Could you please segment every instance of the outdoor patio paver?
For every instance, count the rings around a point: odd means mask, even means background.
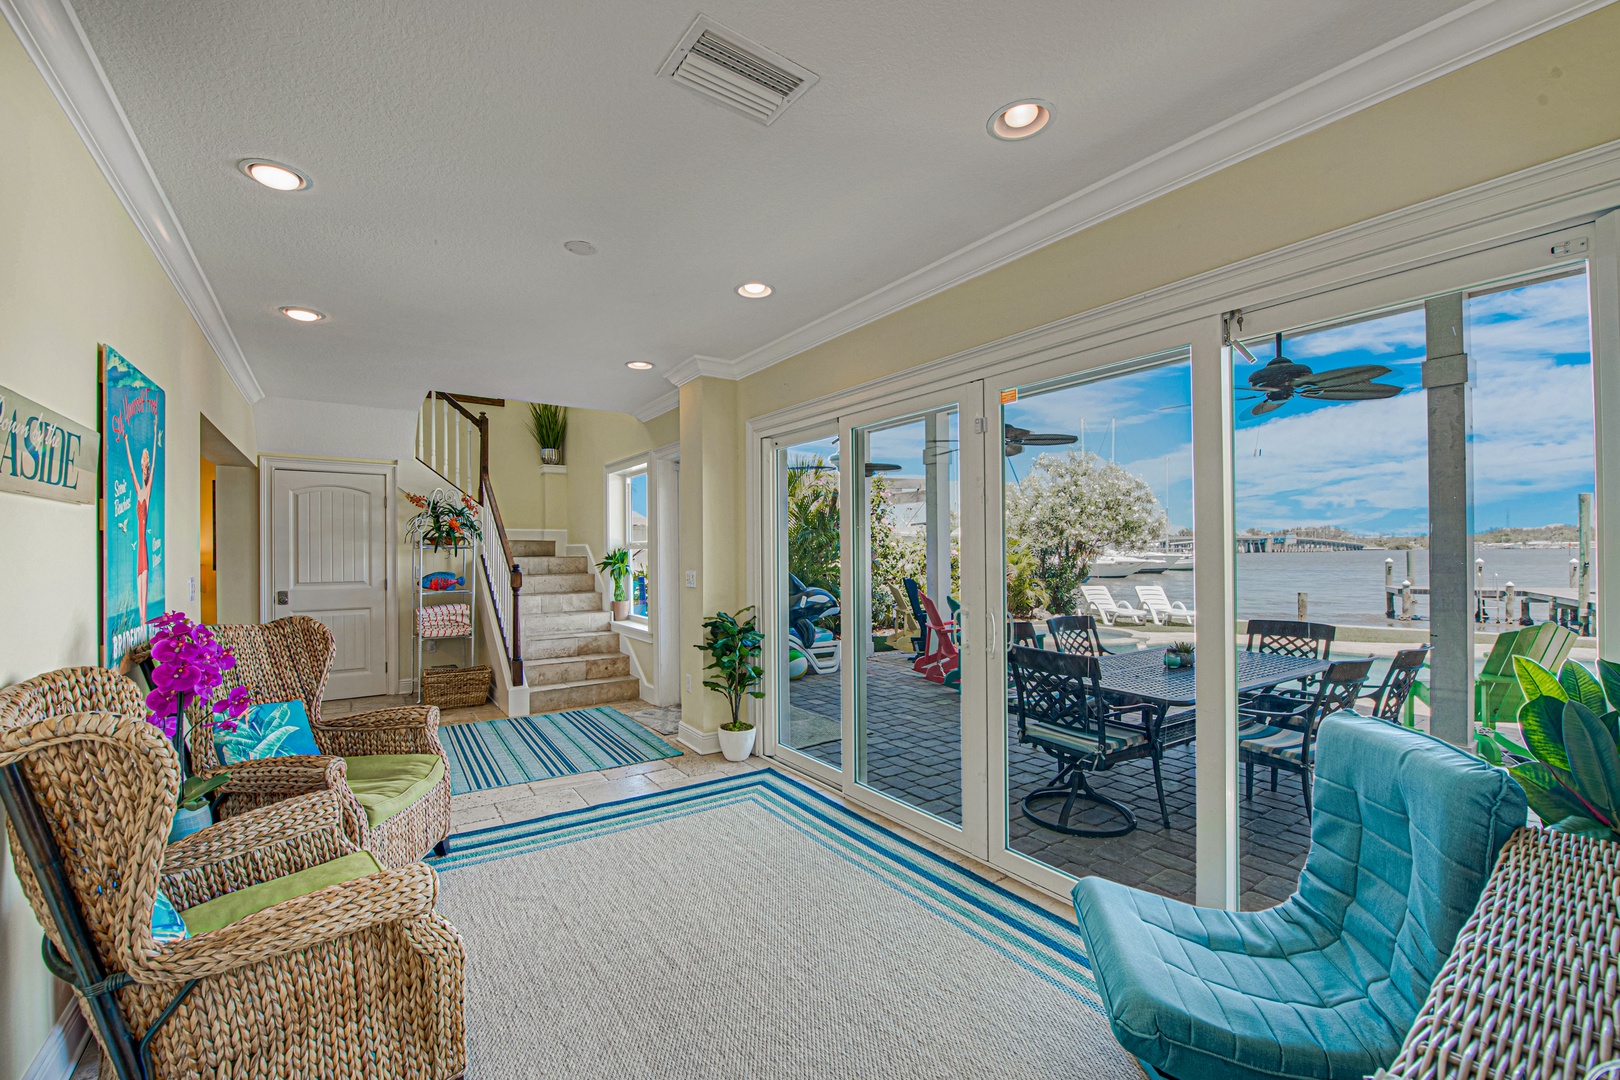
[[[1022,815],[1023,796],[1050,783],[1056,766],[1044,753],[1018,743],[1014,723],[1008,739],[1010,813],[1009,848],[1075,876],[1097,875],[1191,903],[1194,897],[1196,810],[1195,747],[1190,744],[1168,750],[1161,763],[1170,829],[1161,824],[1150,761],[1127,762],[1091,775],[1093,788],[1133,808],[1139,827],[1121,838],[1094,839],[1068,836],[1037,825]],[[867,662],[867,785],[959,826],[962,820],[960,695],[911,672],[909,654],[872,655]],[[1273,906],[1292,893],[1309,848],[1310,836],[1297,776],[1283,775],[1276,793],[1269,790],[1269,773],[1257,772],[1253,801],[1240,801],[1241,905],[1247,911]],[[809,674],[789,685],[792,705],[833,719],[840,715],[840,676]],[[841,747],[837,739],[800,750],[836,768],[842,768]],[[1082,826],[1117,827],[1117,814],[1092,806],[1078,814]]]

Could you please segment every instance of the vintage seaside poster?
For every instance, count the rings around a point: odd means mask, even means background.
[[[163,390],[108,345],[101,348],[102,381],[102,663],[116,667],[126,650],[149,637],[149,624],[165,611],[165,396]]]

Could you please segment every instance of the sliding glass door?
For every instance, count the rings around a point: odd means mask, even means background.
[[[1582,250],[1561,233],[1310,293],[1218,311],[1029,350],[1019,341],[974,367],[959,359],[932,389],[852,391],[838,415],[806,415],[763,445],[771,525],[764,553],[768,747],[783,762],[836,788],[848,799],[1057,896],[1083,875],[1100,875],[1168,897],[1224,907],[1268,907],[1293,891],[1310,844],[1314,756],[1303,740],[1330,708],[1354,707],[1471,747],[1478,729],[1514,723],[1483,684],[1520,631],[1589,660],[1600,569],[1596,531],[1604,478],[1594,454],[1594,378],[1585,264],[1551,257]]]

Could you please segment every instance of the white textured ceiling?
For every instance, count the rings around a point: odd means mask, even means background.
[[[72,0],[89,40],[259,382],[269,395],[409,408],[430,387],[632,411],[671,389],[659,376],[693,355],[740,358],[1045,207],[1459,9],[1487,6],[1458,0],[929,0],[714,0],[700,8],[650,0],[331,3],[326,0]],[[820,82],[768,128],[655,76],[698,10],[820,74]],[[984,126],[994,107],[1027,95],[1055,103],[1051,127],[1021,144],[993,141]],[[312,190],[289,196],[258,187],[235,171],[239,159],[261,156],[293,164],[314,178]],[[290,303],[328,312],[324,324],[296,326],[275,311]],[[755,278],[777,288],[767,301],[743,301],[733,288]],[[562,250],[566,239],[588,239],[600,254],[580,258]],[[660,365],[649,374],[624,369],[632,358]]]

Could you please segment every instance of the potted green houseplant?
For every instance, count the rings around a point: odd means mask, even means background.
[[[562,458],[562,449],[566,433],[567,421],[567,407],[540,403],[531,403],[529,407],[529,429],[540,450],[542,465],[560,465]]]
[[[598,571],[608,575],[613,582],[612,619],[621,621],[628,617],[631,606],[629,591],[630,553],[626,548],[620,547],[610,551],[595,565]]]
[[[1610,841],[1620,841],[1620,675],[1620,664],[1599,659],[1597,676],[1576,662],[1568,660],[1557,675],[1534,661],[1516,655],[1515,672],[1526,699],[1517,716],[1525,741],[1521,746],[1500,731],[1479,727],[1475,743],[1484,759],[1506,767],[1525,792],[1529,805],[1550,829]]]
[[[1183,641],[1174,641],[1166,650],[1164,661],[1166,668],[1190,668],[1194,666],[1195,656],[1195,648],[1193,642]]]
[[[719,612],[704,621],[705,641],[695,647],[709,654],[704,670],[714,672],[714,677],[704,680],[703,686],[725,696],[729,704],[731,719],[720,727],[718,734],[722,752],[728,761],[743,761],[749,756],[755,743],[756,731],[752,724],[741,718],[741,708],[745,697],[762,698],[765,694],[756,688],[764,672],[758,663],[763,637],[756,625],[751,606],[734,614]]]

